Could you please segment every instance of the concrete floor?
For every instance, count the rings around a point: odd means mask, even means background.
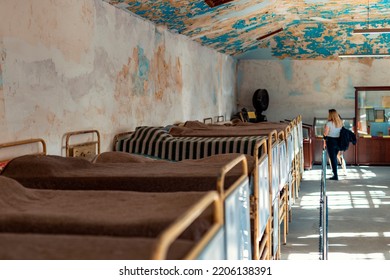
[[[390,167],[379,166],[375,167],[359,166],[347,166],[347,174],[343,175],[343,171],[339,169],[339,181],[327,181],[326,188],[328,199],[328,260],[390,260]],[[281,245],[281,260],[321,260],[319,250],[319,225],[320,185],[321,173],[320,166],[314,166],[312,170],[304,172],[299,195],[294,204],[292,212],[292,220],[289,224],[289,233],[287,237],[287,245]],[[331,177],[332,173],[328,165],[327,178]]]

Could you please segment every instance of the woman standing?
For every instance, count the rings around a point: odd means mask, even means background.
[[[339,115],[335,109],[329,109],[328,121],[324,128],[324,148],[327,148],[328,155],[330,159],[333,173],[333,177],[329,178],[329,180],[338,180],[337,166],[338,166],[337,156],[339,151],[339,143],[338,145],[339,140],[340,132],[343,125],[342,121],[339,116]]]

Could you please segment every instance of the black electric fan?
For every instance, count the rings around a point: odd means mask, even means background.
[[[262,114],[263,112],[267,110],[269,103],[269,97],[268,93],[266,89],[257,89],[254,93],[252,99],[252,103],[255,109],[256,117],[256,122],[262,122],[267,121],[267,120],[266,116]]]

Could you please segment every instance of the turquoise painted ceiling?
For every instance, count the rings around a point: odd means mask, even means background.
[[[348,1],[304,0],[235,0],[217,7],[211,8],[202,0],[104,0],[116,7],[151,21],[160,26],[164,26],[172,32],[180,33],[208,47],[237,58],[266,59],[274,58],[309,59],[336,59],[338,53],[390,53],[390,34],[362,35],[351,34],[354,28],[390,28],[390,0],[352,0]],[[271,32],[283,28],[281,32],[260,41],[256,39]]]

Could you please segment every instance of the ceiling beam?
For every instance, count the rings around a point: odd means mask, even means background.
[[[232,0],[205,0],[206,4],[213,8],[214,7],[230,2],[234,1]]]
[[[383,28],[371,29],[367,28],[365,29],[354,29],[353,33],[356,34],[377,34],[390,33],[390,28]]]
[[[267,34],[259,37],[256,39],[259,40],[259,41],[274,35],[284,30],[282,29],[284,28],[280,28]]]
[[[386,53],[382,53],[384,54],[339,54],[338,57],[341,58],[368,58],[368,57],[372,58],[389,57],[390,57],[390,54]]]

